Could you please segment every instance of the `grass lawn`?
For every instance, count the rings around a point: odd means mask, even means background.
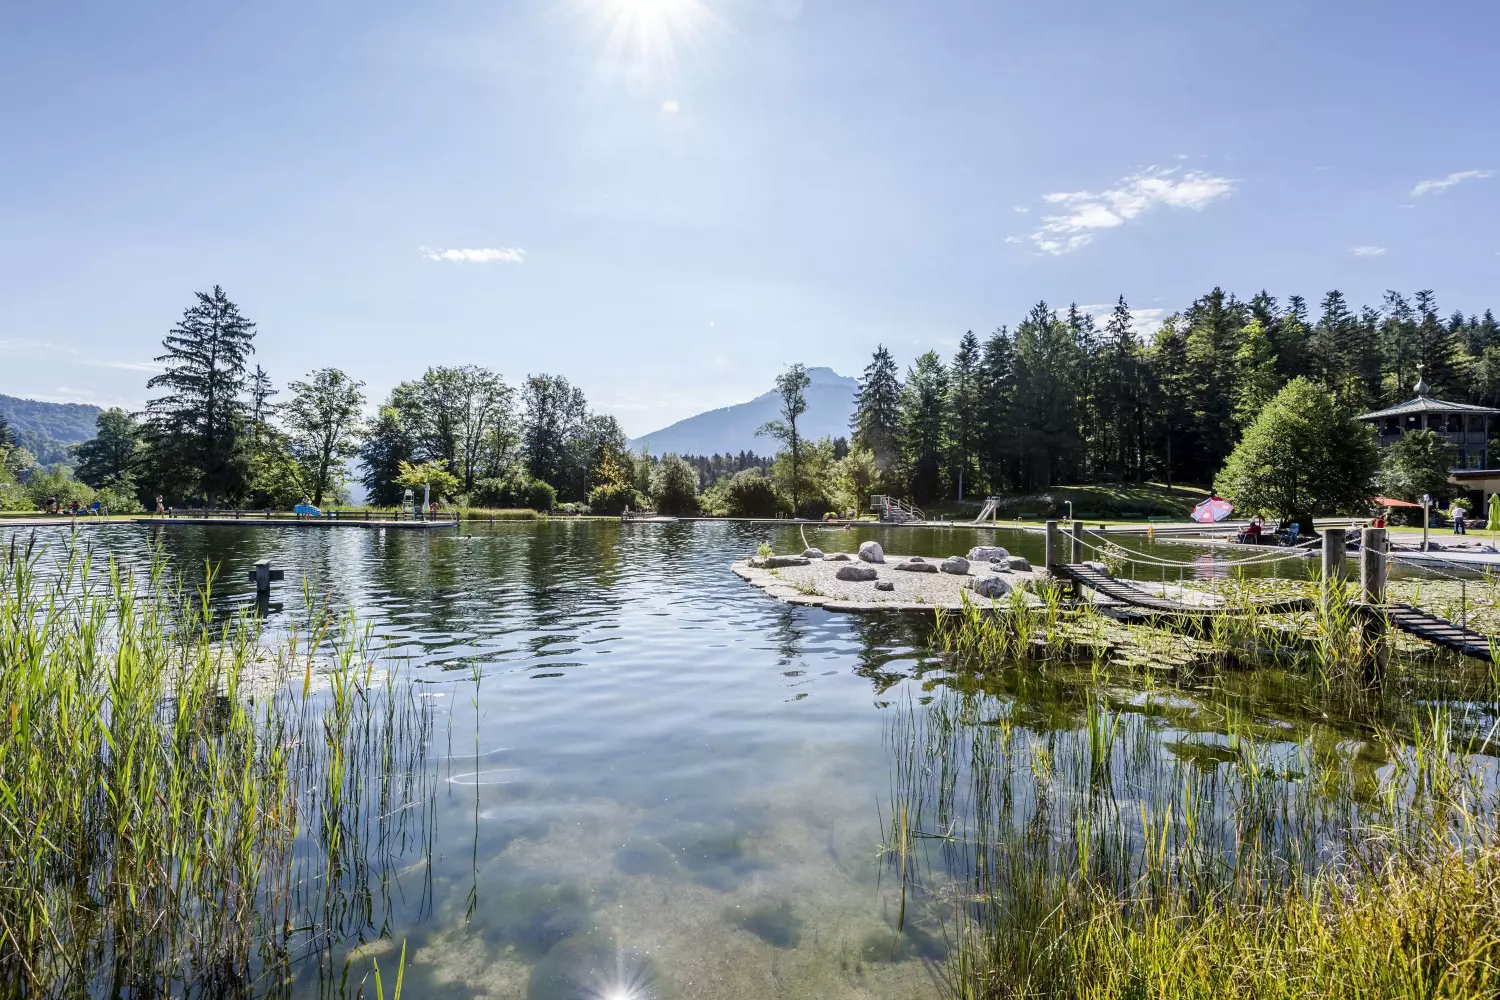
[[[1164,517],[1186,519],[1194,506],[1210,495],[1206,487],[1175,484],[1169,489],[1165,484],[1148,482],[1061,486],[1031,494],[1007,494],[1002,497],[998,512],[999,521],[1022,519],[1040,520],[1067,516],[1069,501],[1075,516],[1093,522],[1142,523],[1149,517]],[[950,502],[928,505],[922,509],[930,518],[973,519],[983,506],[983,498],[962,503]]]

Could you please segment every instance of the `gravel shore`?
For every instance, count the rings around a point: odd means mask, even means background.
[[[981,577],[997,575],[1015,589],[1027,591],[1039,575],[1034,571],[998,571],[987,562],[972,562],[966,575],[910,572],[894,568],[911,557],[887,554],[883,564],[865,563],[849,552],[847,562],[813,558],[807,565],[780,566],[772,570],[753,565],[751,560],[733,562],[731,569],[736,575],[786,603],[850,612],[893,611],[931,612],[935,608],[954,610],[961,608],[965,585]],[[836,579],[840,567],[865,565],[878,571],[876,581],[847,581]],[[992,602],[967,591],[971,603],[986,607]],[[894,589],[887,591],[875,590],[876,582],[890,582]],[[934,565],[941,564],[941,559],[927,558]]]

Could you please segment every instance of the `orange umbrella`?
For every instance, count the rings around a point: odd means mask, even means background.
[[[1376,504],[1385,507],[1402,507],[1421,508],[1420,504],[1390,498],[1378,497],[1373,498]]]

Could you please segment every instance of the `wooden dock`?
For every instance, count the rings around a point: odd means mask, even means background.
[[[226,512],[210,515],[169,515],[141,516],[133,518],[133,523],[163,526],[205,525],[212,526],[327,528],[349,527],[354,528],[432,529],[459,527],[460,522],[457,515],[440,515],[435,518],[418,518],[386,515],[358,517],[348,513],[342,516],[300,517],[294,515],[247,512]]]

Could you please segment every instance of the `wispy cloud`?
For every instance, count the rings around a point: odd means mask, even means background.
[[[1024,214],[1029,212],[1031,208],[1024,206],[1013,206],[1013,211]]]
[[[524,263],[526,251],[518,248],[433,249],[424,246],[419,248],[420,254],[428,260],[465,263],[497,263],[517,264]]]
[[[1411,191],[1412,196],[1420,197],[1432,193],[1440,193],[1465,181],[1488,178],[1494,175],[1495,171],[1491,170],[1469,170],[1451,173],[1443,178],[1424,180],[1417,183]]]
[[[1019,236],[1009,235],[1004,238],[1004,243],[1009,244],[1018,244],[1023,242]]]
[[[1113,187],[1097,193],[1087,191],[1051,193],[1043,196],[1044,201],[1061,209],[1063,214],[1043,216],[1041,228],[1029,235],[1041,253],[1059,255],[1073,251],[1093,241],[1093,231],[1118,227],[1158,206],[1198,211],[1231,193],[1236,185],[1234,180],[1199,171],[1179,172],[1179,168],[1164,169],[1152,167],[1121,180]]]
[[[1386,248],[1372,245],[1365,245],[1351,248],[1351,253],[1356,256],[1361,257],[1367,257],[1380,256],[1386,254]]]
[[[1161,326],[1167,311],[1162,308],[1130,309],[1134,331],[1139,335],[1148,335],[1153,333]],[[1096,323],[1102,327],[1110,318],[1115,307],[1113,304],[1092,304],[1078,306],[1079,310],[1094,317]]]
[[[88,363],[96,366],[131,371],[159,373],[165,369],[163,364],[155,361],[92,361]]]

